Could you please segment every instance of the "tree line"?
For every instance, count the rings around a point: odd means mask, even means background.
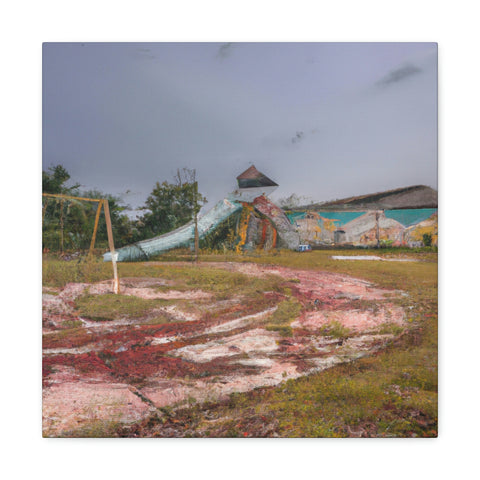
[[[169,232],[193,220],[207,199],[198,192],[198,184],[195,177],[195,171],[187,168],[178,169],[172,181],[156,182],[152,191],[140,209],[143,213],[139,218],[131,219],[126,213],[130,208],[121,198],[95,189],[83,190],[78,183],[69,184],[72,177],[62,165],[56,165],[42,171],[42,189],[43,193],[64,195],[95,199],[104,198],[108,200],[115,246],[119,248],[123,246]],[[42,197],[42,217],[43,221],[42,238],[42,249],[55,252],[61,251],[84,250],[89,248],[94,226],[97,203],[72,199]],[[98,225],[95,247],[107,249],[108,241],[105,222],[102,218]]]

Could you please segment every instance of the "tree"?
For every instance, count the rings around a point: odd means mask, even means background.
[[[121,198],[98,190],[93,189],[81,192],[80,197],[100,199],[99,198],[107,199],[109,204],[109,209],[112,226],[115,247],[121,247],[133,243],[138,235],[135,231],[135,222],[130,219],[124,212],[130,208],[128,205],[124,205]],[[98,245],[108,245],[108,240],[105,221],[100,221],[98,226],[97,235]],[[94,225],[94,215],[88,215],[88,225],[86,229],[87,236],[91,237]],[[98,204],[89,204],[88,206],[96,211]]]
[[[432,244],[432,235],[429,233],[424,233],[422,237],[423,238],[423,242],[424,246],[431,246]]]
[[[76,249],[85,250],[90,246],[98,203],[74,199],[43,197],[43,247],[53,251]],[[96,199],[106,198],[109,202],[109,207],[113,233],[116,246],[120,247],[135,241],[134,223],[123,212],[129,208],[123,204],[120,198],[95,190],[79,192],[80,183],[69,187],[65,185],[71,176],[61,164],[42,172],[42,185],[44,193],[57,194]],[[106,246],[108,242],[105,221],[100,221],[98,226],[96,246]]]
[[[198,192],[198,185],[195,178],[195,170],[184,168],[178,170],[174,177],[174,182],[170,183],[166,181],[162,183],[156,182],[153,190],[147,199],[144,207],[141,208],[147,212],[139,219],[139,226],[142,232],[142,238],[148,238],[169,232],[184,225],[195,218],[199,211],[202,205],[206,203],[206,198]]]
[[[64,184],[70,179],[70,175],[62,165],[58,165],[49,167],[47,171],[42,171],[42,193],[75,195],[81,184],[75,184],[72,186],[68,187]]]

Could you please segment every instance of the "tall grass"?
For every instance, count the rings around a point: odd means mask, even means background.
[[[97,260],[71,261],[65,261],[49,257],[44,257],[42,263],[42,281],[44,286],[62,287],[71,282],[86,283],[92,283],[113,278],[113,272],[111,263],[103,262]]]
[[[177,288],[192,290],[199,289],[214,294],[217,299],[225,299],[235,294],[253,297],[266,291],[281,291],[284,280],[274,274],[260,278],[250,276],[236,272],[231,272],[213,267],[197,266],[188,262],[183,265],[173,265],[167,262],[159,265],[146,264],[142,262],[118,263],[118,274],[120,279],[128,277],[146,277],[159,278],[171,282],[171,286],[164,289]],[[71,282],[92,283],[113,278],[113,272],[111,263],[98,260],[85,261],[81,262],[73,261],[68,262],[48,257],[44,257],[43,262],[42,278],[44,286],[62,287]]]
[[[301,304],[295,298],[290,298],[279,303],[278,307],[270,317],[266,329],[270,331],[277,331],[283,336],[291,336],[293,332],[290,323],[296,319],[300,313],[302,308]]]

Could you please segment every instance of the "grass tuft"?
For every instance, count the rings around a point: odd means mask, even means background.
[[[292,336],[293,332],[292,328],[290,327],[290,323],[298,317],[302,309],[301,305],[295,298],[290,298],[281,302],[276,310],[268,320],[266,327],[267,331],[277,331],[283,336]]]
[[[77,309],[79,315],[90,319],[94,321],[107,321],[125,318],[136,318],[145,316],[154,309],[170,302],[157,299],[154,300],[141,298],[133,296],[109,294],[99,295],[91,295],[87,294],[80,297],[75,302]]]
[[[331,321],[320,329],[321,334],[325,336],[329,336],[334,338],[343,339],[347,338],[352,335],[352,331],[349,329],[343,326],[340,322],[336,321]]]

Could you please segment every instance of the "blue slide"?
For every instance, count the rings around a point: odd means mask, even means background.
[[[135,244],[116,249],[117,257],[117,262],[143,260],[177,247],[188,247],[194,240],[194,224],[193,221],[173,231],[147,240],[140,241]],[[233,200],[224,199],[216,204],[213,208],[204,215],[198,218],[198,229],[200,238],[204,237],[207,233],[217,226],[235,212],[242,209],[242,204]],[[111,261],[111,253],[108,252],[103,255],[104,261]]]

